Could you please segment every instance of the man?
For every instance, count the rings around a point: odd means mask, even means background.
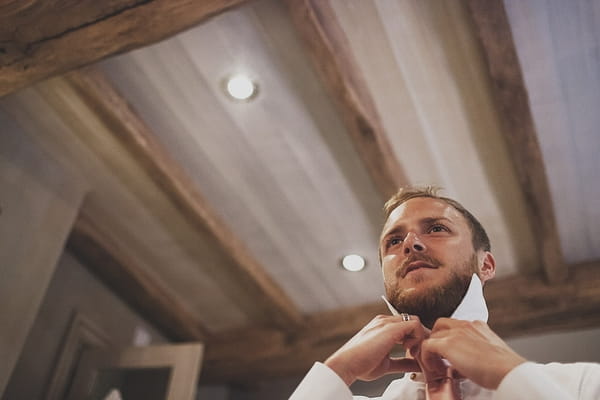
[[[380,399],[432,399],[445,391],[441,398],[484,399],[600,399],[600,366],[588,363],[539,365],[529,362],[509,348],[487,325],[487,310],[481,287],[495,275],[495,264],[487,234],[477,219],[456,201],[437,195],[436,190],[428,187],[424,189],[402,189],[385,204],[386,218],[380,240],[379,252],[387,300],[402,314],[391,316],[377,316],[348,342],[326,360],[324,364],[316,363],[292,395],[290,400],[353,399],[348,386],[356,380],[373,380],[390,373],[414,372],[390,384]],[[390,358],[390,352],[399,343],[407,350],[407,358]]]

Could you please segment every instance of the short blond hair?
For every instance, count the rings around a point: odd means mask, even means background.
[[[471,230],[473,246],[475,250],[491,251],[491,244],[488,235],[480,222],[464,207],[458,202],[450,198],[438,195],[438,193],[441,189],[435,186],[428,185],[426,186],[410,186],[401,188],[385,203],[384,208],[385,216],[387,220],[394,209],[409,200],[415,198],[431,198],[440,200],[445,202],[457,210],[465,219]]]

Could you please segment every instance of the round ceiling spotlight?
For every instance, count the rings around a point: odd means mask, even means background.
[[[227,94],[236,100],[248,100],[256,95],[257,91],[257,85],[248,77],[242,74],[238,74],[231,77],[227,79],[225,86]]]
[[[355,254],[351,254],[343,257],[342,262],[342,267],[348,271],[355,272],[360,271],[364,269],[366,264],[365,260],[362,256]]]

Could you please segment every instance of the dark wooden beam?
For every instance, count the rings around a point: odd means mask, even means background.
[[[480,42],[494,89],[495,98],[500,117],[503,122],[503,132],[526,202],[529,219],[537,246],[537,251],[548,282],[553,283],[565,281],[568,272],[565,266],[560,244],[552,202],[541,150],[537,138],[536,130],[530,107],[528,94],[523,78],[507,15],[502,0],[467,0],[467,4]]]
[[[311,0],[286,0],[293,23],[298,33],[304,41],[305,47],[325,88],[333,100],[357,150],[376,186],[385,198],[396,192],[399,187],[408,183],[385,133],[373,100],[362,75],[354,59],[348,41],[327,1]]]
[[[111,235],[101,231],[89,216],[80,213],[75,223],[67,242],[67,248],[93,273],[97,276],[135,310],[152,323],[167,336],[177,341],[206,341],[210,336],[208,331],[191,311],[186,308],[158,278],[149,274],[146,269],[130,256],[116,243],[111,239]]]
[[[77,94],[108,128],[115,137],[127,150],[153,181],[173,203],[189,223],[201,232],[205,232],[212,238],[215,247],[220,249],[231,261],[214,272],[217,282],[228,282],[235,276],[236,286],[243,289],[246,298],[253,298],[253,304],[241,304],[242,309],[250,307],[254,310],[259,310],[263,321],[268,321],[284,330],[293,330],[302,323],[303,316],[292,301],[267,273],[238,237],[223,223],[197,189],[196,185],[169,155],[150,130],[100,72],[89,68],[84,71],[75,71],[66,75],[66,79]]]
[[[541,277],[515,277],[496,282],[491,282],[485,290],[485,295],[488,300],[490,315],[490,326],[499,334],[504,337],[512,337],[532,334],[582,329],[600,326],[600,261],[563,267],[569,271],[569,280],[551,286]]]
[[[32,0],[28,1],[14,1],[0,7],[0,96],[4,95],[48,77],[99,61],[103,58],[157,42],[207,20],[207,19],[248,1],[248,0],[115,0],[109,2],[90,0],[66,3],[60,0]]]
[[[319,313],[308,316],[303,327],[293,334],[285,334],[277,330],[248,327],[220,333],[207,345],[201,378],[201,382],[212,383],[231,383],[244,385],[254,380],[259,381],[274,378],[295,376],[306,372],[315,361],[322,361],[342,345],[372,319],[375,315],[389,313],[383,302]],[[238,339],[244,337],[243,342]]]
[[[300,375],[306,372],[315,361],[322,361],[343,344],[377,314],[389,314],[382,301],[364,306],[315,314],[307,317],[305,326],[294,335],[285,334],[276,330],[262,330],[254,328],[241,329],[216,336],[213,340],[207,343],[207,352],[201,380],[205,382],[229,382],[242,383],[254,380],[264,380],[277,377]],[[600,326],[600,261],[592,263],[568,267],[571,271],[570,280],[550,287],[542,277],[515,277],[490,282],[484,289],[490,313],[490,326],[504,338],[533,334],[582,329]],[[240,341],[241,336],[246,340]]]

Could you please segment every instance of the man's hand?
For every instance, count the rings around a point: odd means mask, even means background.
[[[440,318],[434,325],[429,338],[422,343],[417,356],[426,370],[430,371],[431,376],[445,376],[447,366],[443,363],[442,358],[448,360],[452,367],[462,375],[483,387],[495,390],[506,374],[526,360],[516,353],[490,329],[488,325],[481,321],[468,322],[445,318]]]
[[[420,371],[420,368],[415,360],[408,358],[390,358],[390,352],[395,345],[400,344],[406,349],[415,348],[429,335],[429,331],[422,325],[417,316],[410,316],[410,321],[403,321],[400,316],[385,316],[381,315],[376,317],[343,346],[325,361],[326,365],[334,371],[350,386],[356,379],[369,380],[377,379],[385,374],[399,372]]]

